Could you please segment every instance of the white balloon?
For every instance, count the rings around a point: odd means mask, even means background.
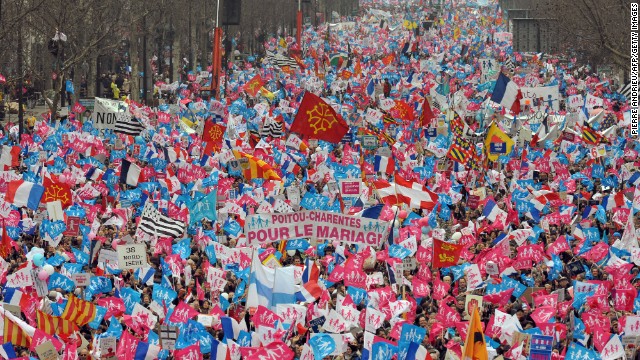
[[[456,241],[460,239],[461,239],[462,235],[460,232],[456,232],[451,236],[452,240]]]
[[[53,266],[49,264],[47,264],[43,266],[42,268],[50,277],[55,271],[55,270]]]
[[[294,256],[296,254],[296,250],[287,250],[287,254],[290,256]]]

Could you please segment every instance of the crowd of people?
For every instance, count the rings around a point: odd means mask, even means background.
[[[2,128],[0,164],[0,283],[2,288],[0,356],[6,359],[343,359],[537,359],[631,359],[640,343],[639,283],[640,173],[637,161],[640,144],[631,132],[629,101],[614,80],[576,63],[569,54],[516,53],[498,2],[448,0],[443,2],[362,0],[360,17],[304,29],[300,45],[291,37],[272,37],[265,45],[267,57],[230,65],[219,99],[203,97],[208,73],[190,74],[184,84],[156,84],[157,91],[170,93],[170,103],[151,107],[131,101],[98,100],[90,119],[80,104],[71,105],[68,118],[55,120],[44,114],[22,135],[13,123]],[[127,79],[103,76],[103,85],[111,98],[120,98]]]

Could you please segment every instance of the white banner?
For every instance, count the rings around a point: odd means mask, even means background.
[[[595,106],[596,107],[602,107],[604,104],[604,100],[601,98],[594,96],[590,94],[587,94],[587,96],[585,100],[585,107],[589,110],[593,110]]]
[[[314,210],[283,214],[259,214],[251,215],[246,218],[244,231],[249,245],[259,245],[276,241],[300,238],[327,239],[335,240],[347,243],[375,246],[380,246],[388,234],[390,223],[384,221]]]
[[[576,109],[581,108],[584,104],[584,100],[581,94],[579,94],[575,95],[569,96],[566,102],[568,108],[572,109]]]
[[[94,111],[92,114],[92,119],[94,128],[99,129],[114,129],[117,122],[123,122],[128,121],[131,117],[128,106],[129,105],[122,101],[100,98],[95,98],[95,104]]]
[[[560,101],[561,97],[558,85],[554,86],[526,87],[520,87],[523,97],[521,103],[524,107],[527,99],[533,108],[544,109],[548,107],[556,111],[560,111]]]

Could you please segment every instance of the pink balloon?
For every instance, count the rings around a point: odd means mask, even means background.
[[[429,218],[422,218],[418,220],[418,224],[421,226],[427,226],[429,222],[428,219]]]
[[[40,270],[38,273],[38,278],[43,281],[45,281],[49,278],[49,274],[44,270]]]
[[[399,217],[399,218],[403,219],[407,218],[408,214],[407,211],[403,210],[401,210],[398,215]]]

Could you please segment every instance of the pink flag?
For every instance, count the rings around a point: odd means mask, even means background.
[[[289,360],[293,359],[295,354],[291,351],[287,345],[281,342],[274,342],[264,347],[255,348],[253,347],[241,347],[240,350],[243,359],[270,359]]]
[[[200,350],[199,343],[198,341],[196,344],[187,347],[179,350],[174,350],[174,359],[197,360],[202,360],[203,356]]]
[[[196,291],[198,300],[203,301],[205,298],[204,290],[202,288],[198,279],[196,279]]]
[[[457,311],[454,310],[450,307],[444,304],[443,303],[440,307],[436,316],[437,320],[447,327],[455,326],[456,322],[460,321],[460,316]]]
[[[49,341],[53,344],[57,351],[60,351],[62,348],[62,342],[53,336],[46,333],[38,329],[35,329],[34,334],[31,341],[30,347],[30,351],[35,351],[36,347],[40,345]]]
[[[600,242],[597,244],[591,249],[587,252],[582,255],[581,257],[587,260],[593,261],[594,262],[598,262],[605,258],[605,256],[607,256],[609,252],[609,247],[606,243]]]
[[[126,309],[124,302],[121,298],[113,297],[100,299],[96,301],[96,304],[107,308],[107,311],[104,317],[105,319],[109,319],[112,316],[120,317],[125,311]]]
[[[252,317],[252,320],[256,327],[261,326],[265,326],[270,328],[274,328],[276,320],[282,322],[282,318],[272,311],[261,305],[260,305]]]
[[[553,254],[557,255],[565,251],[569,251],[570,249],[569,244],[563,234],[562,236],[558,237],[547,249],[547,254],[549,255]]]
[[[345,286],[351,286],[363,289],[367,289],[366,282],[367,278],[367,274],[361,269],[361,266],[356,266],[356,261],[347,261],[347,264],[345,264],[344,273],[343,277]]]
[[[77,344],[73,343],[68,343],[65,349],[62,360],[78,360]]]
[[[118,360],[126,360],[130,359],[135,356],[135,353],[140,340],[135,337],[127,331],[123,331],[123,332],[119,342],[118,341],[117,349],[116,353]]]
[[[441,300],[445,297],[447,296],[448,292],[450,289],[450,285],[442,281],[436,277],[433,281],[433,298],[436,300]]]
[[[552,306],[550,307],[556,308],[558,303],[558,294],[556,293],[557,294],[544,295],[540,295],[536,297],[534,297],[534,303],[536,307],[543,306]]]
[[[556,309],[549,306],[541,306],[543,307],[539,307],[530,315],[533,320],[534,320],[536,324],[546,323],[555,316],[556,310]]]
[[[610,329],[610,321],[608,317],[602,315],[596,311],[591,310],[583,313],[582,318],[585,325],[585,333],[590,334],[595,333],[596,330],[603,329]]]
[[[413,294],[417,297],[421,298],[429,296],[430,292],[430,289],[428,285],[427,281],[422,280],[417,277],[413,277],[412,282],[413,290]]]
[[[186,323],[190,319],[200,314],[194,309],[183,301],[180,301],[173,311],[169,319],[170,322],[175,323]]]
[[[609,340],[611,336],[611,334],[608,330],[608,328],[604,329],[605,328],[598,328],[593,330],[593,342],[598,352],[601,352],[604,348]]]
[[[509,300],[515,289],[511,288],[513,289],[508,289],[503,291],[492,294],[488,294],[484,295],[483,300],[490,303],[502,306],[502,305],[506,305],[509,301]]]
[[[637,292],[635,289],[615,289],[614,294],[614,306],[616,310],[621,311],[625,311],[632,312],[634,307],[634,300],[636,296]]]

